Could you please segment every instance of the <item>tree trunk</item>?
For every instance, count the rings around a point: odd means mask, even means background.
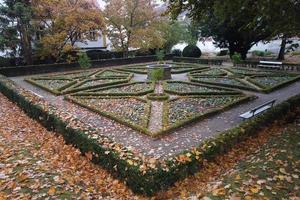
[[[282,39],[282,40],[279,53],[277,59],[278,60],[284,60],[285,51],[287,40],[288,39],[284,36]]]
[[[27,65],[29,65],[33,63],[32,57],[32,53],[31,38],[30,34],[27,28],[25,26],[27,25],[21,24],[20,25],[21,43],[21,47],[22,53],[24,57],[24,59]]]

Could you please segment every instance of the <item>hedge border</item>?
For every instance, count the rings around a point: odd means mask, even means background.
[[[163,85],[164,91],[170,94],[181,95],[179,96],[194,95],[222,95],[220,94],[229,95],[242,94],[242,92],[223,87],[212,85],[203,84],[199,83],[194,83],[183,81],[167,81],[163,83]],[[169,90],[166,85],[168,83],[180,83],[193,85],[205,87],[209,88],[225,90],[227,92],[189,92],[185,93]]]
[[[41,88],[57,96],[61,95],[62,94],[61,91],[76,84],[77,83],[79,82],[77,80],[65,79],[49,79],[37,78],[35,79],[23,79],[27,82],[33,85]],[[38,83],[34,80],[70,80],[71,82],[57,89],[54,89],[54,90],[44,85]]]
[[[134,192],[144,194],[149,196],[160,190],[166,189],[177,181],[197,172],[201,167],[204,160],[211,160],[216,156],[224,153],[234,147],[234,145],[254,135],[260,130],[271,124],[276,120],[283,119],[287,119],[286,115],[300,106],[300,94],[293,97],[262,114],[249,120],[243,122],[239,125],[216,136],[214,138],[208,139],[194,148],[162,161],[152,162],[150,158],[145,159],[141,156],[139,156],[124,147],[120,148],[119,144],[102,135],[98,135],[94,129],[72,117],[66,118],[66,113],[61,112],[33,94],[19,87],[12,81],[1,75],[0,76],[0,91],[21,108],[31,117],[37,120],[47,128],[62,134],[66,142],[80,149],[82,153],[91,152],[93,156],[92,161],[101,165],[116,177],[124,181]],[[127,156],[120,156],[120,152],[125,153]],[[140,161],[135,161],[137,157]]]
[[[293,83],[298,81],[299,79],[300,81],[300,75],[296,76],[294,76],[296,77],[290,80],[286,81],[285,81],[272,87],[266,87],[260,84],[252,79],[254,77],[267,77],[265,76],[254,76],[246,78],[246,80],[255,85],[263,89],[260,90],[265,93],[270,93],[285,86]]]
[[[188,125],[194,123],[220,113],[225,111],[236,106],[252,100],[256,97],[252,96],[246,95],[225,95],[228,96],[241,97],[240,99],[233,101],[235,102],[225,104],[219,108],[215,108],[209,111],[205,112],[201,114],[194,115],[194,116],[181,121],[176,123],[173,125],[169,126],[169,117],[168,119],[169,111],[169,102],[184,98],[212,98],[212,96],[203,95],[193,95],[195,96],[183,97],[178,97],[174,99],[168,100],[168,102],[164,104],[163,109],[163,129],[167,132],[173,131],[174,130]],[[221,95],[215,95],[217,96],[213,96],[214,97],[219,96]]]
[[[96,88],[101,87],[106,87],[108,86],[120,84],[127,83],[129,82],[131,78],[123,79],[115,79],[114,81],[106,83],[93,85],[91,86],[81,87],[79,86],[83,85],[88,82],[94,80],[105,80],[107,79],[97,78],[95,79],[91,79],[85,80],[81,82],[80,82],[72,87],[71,87],[66,90],[61,92],[61,95],[67,94],[74,93],[82,91]]]
[[[154,101],[165,101],[169,99],[170,98],[168,94],[164,93],[150,93],[148,94],[147,95],[147,99]]]
[[[109,118],[118,122],[122,124],[130,127],[147,135],[152,136],[152,133],[146,128],[148,128],[151,109],[151,103],[141,98],[129,96],[116,96],[106,97],[108,96],[102,97],[97,97],[95,98],[104,99],[120,99],[129,98],[136,99],[145,103],[146,104],[145,109],[145,113],[147,113],[143,118],[143,123],[145,126],[145,127],[138,125],[135,124],[128,120],[124,120],[124,119],[115,115],[111,114],[108,112],[101,111],[91,107],[83,103],[79,100],[73,97],[67,96],[63,98],[64,99],[76,104],[77,104],[94,112]],[[91,97],[86,97],[89,98],[93,98]]]
[[[254,91],[258,92],[261,91],[255,88],[244,86],[232,85],[223,83],[219,83],[215,82],[205,81],[197,80],[198,76],[189,76],[189,80],[192,82],[200,83],[205,84],[220,86],[227,87],[235,88],[240,89]],[[245,83],[234,77],[229,77],[219,76],[221,77],[215,76],[211,76],[208,78],[226,78],[235,80],[241,83],[245,84]],[[202,77],[200,76],[200,78],[204,78]]]
[[[103,95],[110,96],[140,96],[145,95],[149,93],[154,92],[155,88],[155,83],[153,82],[144,82],[136,81],[138,82],[133,82],[129,83],[114,85],[105,87],[96,89],[92,89],[91,91],[81,92],[79,92],[72,95],[74,96],[105,96]],[[98,91],[102,91],[107,89],[116,88],[124,86],[127,86],[136,84],[138,83],[147,83],[151,84],[151,89],[145,91],[139,92],[130,92],[126,93],[122,92],[118,93],[97,93]]]
[[[206,69],[202,71],[198,72],[197,71],[191,72],[188,74],[188,77],[195,76],[200,76],[198,77],[202,76],[206,76],[204,77],[208,76],[210,77],[211,76],[218,76],[222,77],[220,76],[225,76],[229,73],[223,70],[224,69],[216,68],[208,68],[210,69]],[[218,70],[224,73],[217,74],[219,75],[207,74],[200,74],[204,72],[210,71],[211,70]]]

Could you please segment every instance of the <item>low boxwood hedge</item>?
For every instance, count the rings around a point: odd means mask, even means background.
[[[142,156],[113,141],[109,138],[103,135],[99,135],[96,130],[88,125],[83,123],[69,114],[58,110],[42,99],[16,85],[12,81],[1,75],[0,76],[0,91],[25,111],[28,115],[42,124],[48,129],[60,133],[68,144],[72,144],[79,149],[82,153],[91,152],[93,156],[92,161],[99,164],[108,170],[116,177],[124,181],[134,192],[144,194],[149,196],[172,185],[179,180],[198,171],[201,167],[204,160],[211,160],[217,155],[223,154],[230,149],[236,144],[254,135],[260,130],[271,124],[276,120],[285,119],[289,112],[295,112],[296,108],[300,106],[300,95],[295,96],[271,109],[263,114],[243,122],[238,126],[224,132],[213,138],[209,139],[188,151],[185,151],[175,156],[162,160]]]

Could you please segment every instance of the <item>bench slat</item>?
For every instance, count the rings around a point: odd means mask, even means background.
[[[247,112],[240,115],[240,117],[244,119],[248,119],[267,110],[273,107],[273,103],[274,104],[276,100],[272,100],[272,101],[267,102]]]
[[[282,62],[266,61],[260,61],[260,63],[265,64],[271,64],[278,65],[282,65]]]

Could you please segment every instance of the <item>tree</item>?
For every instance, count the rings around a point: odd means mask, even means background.
[[[107,19],[108,29],[108,36],[115,50],[124,52],[124,57],[127,57],[130,48],[148,49],[153,49],[162,47],[164,43],[164,39],[161,35],[160,26],[161,19],[160,14],[155,8],[154,0],[108,0],[104,1],[107,3],[105,10],[105,15]]]
[[[266,21],[272,33],[268,39],[271,40],[275,38],[279,38],[282,39],[281,47],[278,56],[277,60],[283,60],[287,45],[290,44],[290,49],[296,46],[289,38],[300,36],[300,22],[299,18],[300,8],[300,2],[291,0],[278,0],[274,1],[268,0],[261,0],[259,8],[256,13],[256,18],[252,21],[254,22],[258,20]]]
[[[161,27],[159,28],[163,34],[162,35],[163,39],[164,37],[164,43],[163,48],[164,48],[166,53],[170,53],[173,46],[181,42],[185,41],[186,33],[187,33],[186,28],[183,24],[177,21],[173,21],[165,20],[160,24]]]
[[[53,57],[60,61],[62,57],[76,49],[76,42],[82,42],[87,39],[91,39],[91,37],[95,37],[99,34],[99,30],[104,30],[104,19],[99,8],[91,1],[85,0],[33,0],[33,4],[35,13],[35,25],[42,27],[40,32],[41,38],[38,45],[39,47],[39,55],[42,57]]]
[[[7,50],[11,51],[12,56],[16,56],[18,55],[23,56],[26,64],[32,64],[32,44],[31,46],[32,38],[31,36],[34,29],[31,23],[32,17],[32,12],[30,2],[29,0],[4,0],[2,4],[0,4],[0,48],[2,51]]]
[[[256,0],[212,0],[214,1],[206,0],[198,1],[192,0],[170,0],[169,9],[174,18],[180,13],[184,11],[188,11],[188,15],[194,22],[199,23],[202,38],[212,36],[215,41],[217,46],[221,48],[229,48],[231,57],[235,52],[240,53],[243,59],[245,60],[248,50],[256,43],[267,38],[270,34],[267,25],[264,21],[255,23],[255,27],[251,26],[247,26],[252,22],[256,15],[256,10],[260,7]]]

